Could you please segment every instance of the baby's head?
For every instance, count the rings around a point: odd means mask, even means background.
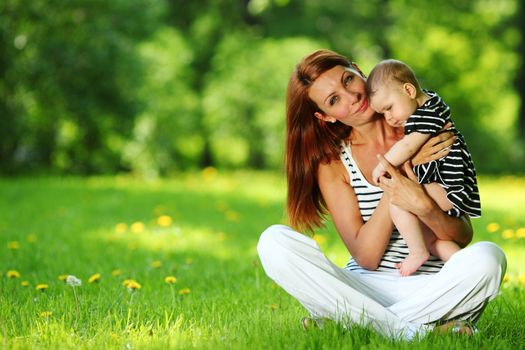
[[[375,111],[384,115],[388,123],[393,126],[402,126],[406,120],[410,117],[419,106],[417,98],[421,96],[423,93],[412,69],[401,61],[390,59],[381,62],[373,68],[367,80],[366,87],[371,106]]]

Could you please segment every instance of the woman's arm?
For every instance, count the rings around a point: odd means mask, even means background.
[[[380,180],[380,186],[390,199],[390,202],[414,214],[426,225],[432,230],[438,239],[455,241],[459,245],[463,247],[469,244],[472,239],[473,231],[468,217],[459,218],[451,217],[441,210],[437,203],[428,196],[423,186],[419,184],[410,164],[408,162],[404,164],[404,169],[408,177],[404,176],[395,168],[382,156],[377,156],[387,171],[391,178],[383,177]]]
[[[358,205],[357,197],[349,182],[348,174],[341,161],[333,161],[328,164],[320,164],[318,172],[318,182],[322,195],[335,226],[341,238],[349,252],[359,265],[367,269],[375,270],[379,264],[389,241],[393,227],[390,217],[388,203],[384,196],[368,221],[364,224]]]

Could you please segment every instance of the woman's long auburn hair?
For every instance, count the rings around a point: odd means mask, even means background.
[[[286,207],[289,221],[291,226],[301,231],[311,233],[314,228],[322,226],[327,210],[317,180],[317,174],[319,165],[339,158],[341,141],[348,137],[351,128],[339,122],[329,123],[315,117],[314,112],[324,113],[309,97],[309,90],[313,82],[323,73],[337,66],[352,67],[352,63],[345,57],[329,50],[318,50],[304,58],[296,67],[288,83],[286,102],[286,153],[285,164],[288,187]]]

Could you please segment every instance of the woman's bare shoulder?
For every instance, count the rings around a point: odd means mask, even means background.
[[[330,182],[339,180],[343,183],[348,184],[349,180],[348,173],[344,165],[340,159],[336,159],[326,163],[320,163],[318,171],[318,178],[319,182]]]

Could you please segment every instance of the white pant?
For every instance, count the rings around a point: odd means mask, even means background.
[[[489,242],[478,242],[455,253],[437,274],[417,275],[402,277],[396,272],[392,273],[362,270],[356,271],[348,271],[336,266],[322,253],[314,240],[283,225],[273,225],[262,233],[257,247],[262,264],[268,276],[295,298],[316,318],[327,318],[339,321],[348,321],[369,325],[384,335],[399,338],[411,339],[417,334],[423,335],[434,327],[432,323],[442,320],[460,319],[476,322],[487,302],[498,294],[500,284],[506,269],[506,259],[504,253],[496,244]]]

